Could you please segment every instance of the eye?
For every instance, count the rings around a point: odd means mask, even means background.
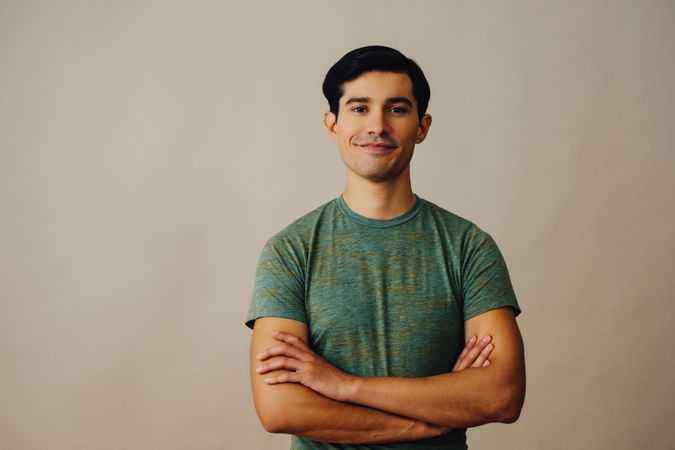
[[[366,108],[363,106],[354,106],[351,110],[357,113],[362,113],[366,111]]]
[[[392,106],[389,110],[394,113],[396,113],[398,114],[407,112],[407,110],[405,107],[397,106]]]

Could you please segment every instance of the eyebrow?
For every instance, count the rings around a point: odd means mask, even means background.
[[[413,108],[412,102],[408,98],[404,97],[391,97],[385,102],[389,104],[394,103],[403,103]],[[353,97],[346,101],[345,105],[352,103],[370,103],[370,97]]]

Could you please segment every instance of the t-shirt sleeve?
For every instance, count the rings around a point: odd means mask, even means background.
[[[303,257],[288,240],[276,237],[268,239],[258,258],[253,293],[245,324],[252,329],[255,319],[262,317],[276,317],[293,319],[308,323],[304,298],[304,272]]]
[[[507,306],[512,307],[516,316],[521,313],[512,285],[505,261],[496,243],[489,234],[472,224],[467,233],[462,269],[462,286],[464,321],[493,309]]]

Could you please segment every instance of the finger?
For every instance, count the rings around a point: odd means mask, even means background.
[[[302,360],[306,359],[307,354],[301,350],[288,344],[283,343],[278,345],[266,348],[264,351],[258,354],[258,359],[262,361],[266,360],[275,356],[286,356],[297,359]]]
[[[459,357],[459,359],[463,359],[467,354],[471,348],[473,348],[476,342],[477,338],[478,337],[474,335],[467,341]]]
[[[272,334],[274,338],[281,341],[299,348],[304,351],[308,352],[312,352],[310,348],[307,346],[303,340],[296,336],[291,334],[279,331],[274,331]]]
[[[291,382],[300,383],[302,378],[297,372],[289,372],[272,377],[266,378],[265,383],[272,385],[274,384],[287,383]]]
[[[257,358],[262,361],[270,358],[274,356],[286,356],[297,359],[303,361],[307,361],[311,360],[311,355],[291,345],[287,344],[281,344],[276,346],[270,347],[266,349],[262,352],[258,354]]]
[[[266,364],[263,364],[256,368],[256,372],[260,374],[268,373],[268,372],[281,369],[300,370],[303,364],[302,362],[292,358],[281,357],[277,359]]]
[[[477,358],[483,350],[491,341],[491,335],[487,335],[482,338],[476,342],[476,345],[471,348],[465,357],[460,370],[465,368],[472,367]]]
[[[454,371],[462,370],[463,366],[463,362],[470,349],[474,347],[476,342],[477,338],[474,334],[467,342],[464,348],[460,354],[453,368],[453,372]]]
[[[490,361],[488,360],[487,360],[483,363],[482,367],[488,367],[490,365]]]
[[[463,370],[471,366],[477,356],[485,345],[483,340],[478,340],[477,336],[472,336],[472,337],[465,347],[464,351],[462,352],[463,356],[457,362],[454,371],[458,371]]]
[[[485,346],[485,347],[479,354],[476,358],[474,362],[471,366],[472,367],[481,367],[483,364],[487,359],[495,346],[491,343],[490,343]]]

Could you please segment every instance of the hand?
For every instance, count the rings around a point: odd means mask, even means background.
[[[451,431],[452,428],[440,425],[431,424],[421,421],[411,419],[411,424],[409,429],[401,436],[401,440],[405,441],[412,440],[426,439],[444,435]]]
[[[297,336],[275,330],[273,337],[281,342],[279,345],[267,348],[257,356],[260,361],[266,361],[271,358],[279,356],[272,361],[260,365],[256,370],[260,374],[280,369],[288,369],[288,372],[264,379],[267,384],[291,383],[299,383],[333,400],[343,401],[347,399],[355,377],[344,372],[333,366],[317,355]]]
[[[495,346],[491,342],[491,336],[487,335],[476,344],[478,338],[474,335],[468,340],[463,350],[458,358],[452,372],[458,372],[469,367],[487,367],[490,363],[488,358]],[[417,421],[413,424],[413,429],[421,430],[422,436],[426,436],[431,432],[433,437],[443,435],[451,431],[451,428],[439,425],[430,424]]]
[[[477,344],[477,336],[472,336],[467,342],[463,350],[459,356],[453,368],[452,372],[457,372],[470,367],[485,367],[489,366],[490,362],[488,358],[495,346],[491,342],[492,337],[489,335],[485,335]]]
[[[347,401],[353,388],[353,383],[357,377],[350,375],[331,365],[315,353],[299,338],[291,334],[275,331],[272,335],[283,344],[267,348],[257,356],[260,361],[264,361],[277,357],[268,363],[260,365],[256,370],[260,375],[273,371],[287,368],[289,372],[270,377],[265,379],[266,384],[299,383],[329,398],[340,401]],[[470,367],[486,367],[490,364],[488,358],[494,347],[491,342],[491,336],[487,335],[478,341],[475,335],[467,342],[452,371],[457,372]]]

